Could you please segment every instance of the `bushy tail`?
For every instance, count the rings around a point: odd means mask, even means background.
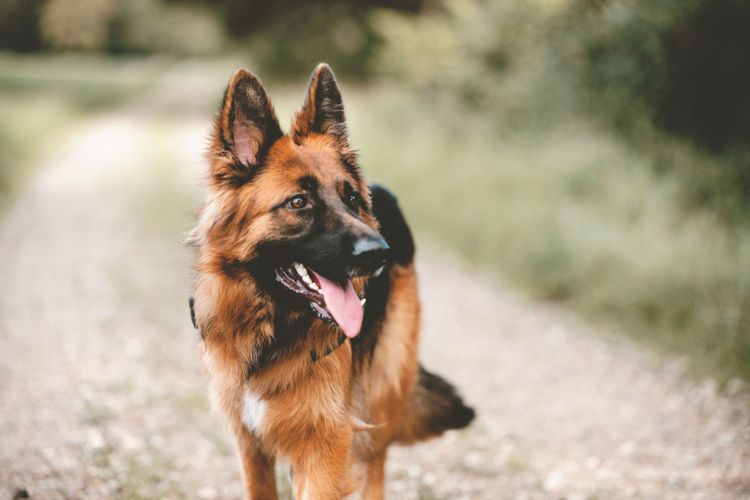
[[[438,436],[450,429],[460,429],[469,425],[475,417],[475,411],[465,405],[453,386],[438,375],[429,372],[420,366],[418,383],[407,406],[397,440],[403,443],[409,443]]]

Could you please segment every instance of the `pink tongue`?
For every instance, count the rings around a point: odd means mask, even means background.
[[[325,306],[347,337],[352,338],[356,337],[359,333],[362,325],[363,317],[363,308],[359,299],[350,281],[348,280],[345,288],[313,271],[313,273],[319,282],[325,301]]]

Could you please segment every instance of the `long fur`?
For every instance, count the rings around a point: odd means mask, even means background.
[[[191,238],[196,248],[195,321],[200,331],[211,396],[235,435],[243,469],[248,498],[277,498],[273,469],[277,456],[291,463],[296,498],[338,499],[361,487],[365,498],[382,498],[386,450],[393,441],[412,442],[468,425],[475,414],[461,402],[451,384],[419,367],[418,354],[420,315],[412,236],[395,199],[385,188],[367,186],[347,138],[343,102],[330,67],[321,64],[312,75],[302,110],[295,116],[290,134],[284,136],[265,90],[255,75],[240,69],[231,79],[215,124],[209,155],[209,194]],[[391,259],[378,277],[358,276],[350,281],[358,294],[366,293],[367,304],[361,333],[353,339],[344,338],[336,325],[315,317],[304,300],[280,289],[270,273],[269,263],[300,251],[334,275],[342,257],[329,251],[355,234],[382,235],[391,247]],[[318,212],[297,212],[287,208],[283,198],[301,189],[315,199]]]

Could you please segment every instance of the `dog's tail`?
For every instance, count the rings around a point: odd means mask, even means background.
[[[453,385],[437,375],[429,372],[420,365],[418,381],[410,400],[406,407],[400,430],[396,437],[397,441],[404,443],[410,443],[438,436],[448,430],[466,428],[473,420],[475,416],[475,411],[464,404]]]

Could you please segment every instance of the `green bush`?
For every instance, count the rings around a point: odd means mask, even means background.
[[[458,101],[470,112],[484,115],[486,123],[502,134],[538,130],[586,114],[654,156],[653,169],[681,176],[682,201],[691,207],[708,205],[730,221],[746,218],[750,211],[750,93],[750,29],[750,4],[732,0],[627,0],[578,0],[567,3],[497,1],[493,2],[445,2],[445,8],[414,17],[390,12],[376,15],[374,25],[386,42],[378,58],[380,72],[414,85],[420,93],[429,95],[436,101]]]
[[[577,0],[558,19],[550,39],[558,41],[549,52],[566,71],[575,88],[578,104],[590,114],[599,117],[642,147],[652,150],[661,160],[658,165],[661,170],[672,170],[681,175],[689,197],[696,204],[709,204],[727,214],[744,218],[750,210],[750,105],[750,30],[750,4],[740,0],[632,0],[625,2],[609,0]],[[697,147],[673,147],[676,142],[671,135]]]
[[[691,139],[709,150],[719,151],[736,146],[747,146],[750,135],[750,98],[747,93],[750,82],[750,4],[741,0],[631,0],[626,2],[578,0],[565,13],[564,36],[578,59],[568,59],[574,63],[581,82],[611,108],[608,112],[620,117],[624,125],[633,120],[633,114],[648,113],[660,127],[668,131]]]

